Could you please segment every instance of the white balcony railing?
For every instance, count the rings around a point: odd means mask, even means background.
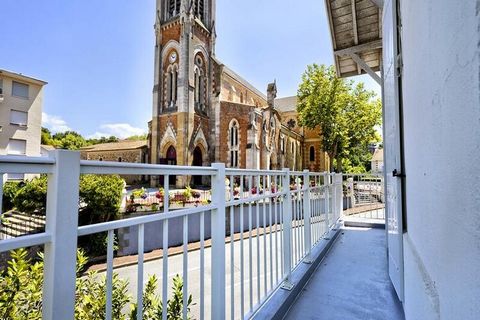
[[[106,258],[106,319],[112,319],[112,284],[114,261],[114,233],[123,228],[136,228],[138,245],[136,284],[136,301],[142,306],[145,266],[144,245],[150,236],[146,227],[155,225],[155,232],[163,234],[161,264],[156,267],[160,274],[162,305],[167,305],[170,272],[181,272],[183,280],[183,319],[187,318],[187,300],[194,290],[195,310],[191,310],[197,319],[232,319],[247,318],[266,302],[269,296],[280,287],[289,289],[292,271],[302,262],[308,262],[310,252],[336,224],[342,211],[342,176],[338,174],[304,172],[225,169],[224,164],[214,164],[210,167],[192,167],[81,161],[78,153],[57,150],[48,158],[0,157],[0,174],[7,173],[48,174],[48,184],[45,232],[0,241],[0,252],[43,244],[45,258],[42,312],[44,319],[73,319],[75,300],[76,254],[78,237],[104,232],[108,234]],[[142,216],[78,227],[79,179],[81,174],[107,174],[164,176],[164,206],[161,211]],[[211,180],[211,203],[177,210],[169,210],[169,175],[206,176]],[[173,258],[169,253],[169,229],[180,220],[183,234],[181,270],[169,270]],[[193,232],[199,237],[194,260],[189,243]],[[137,319],[142,319],[142,308],[137,308]],[[192,281],[193,272],[200,275]]]

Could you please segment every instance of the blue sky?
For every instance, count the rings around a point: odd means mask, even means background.
[[[147,123],[151,117],[151,107],[153,79],[153,29],[155,5],[155,0],[2,0],[2,15],[0,27],[3,31],[0,43],[0,68],[22,73],[48,81],[44,95],[44,125],[55,131],[72,129],[86,136],[115,135],[122,137],[147,131]],[[276,78],[280,97],[295,94],[301,75],[307,64],[316,63],[332,64],[333,60],[331,44],[323,1],[314,0],[217,0],[217,37],[216,56],[222,61],[262,91],[266,90],[267,83]],[[366,76],[356,78],[366,82],[368,88],[379,92],[379,86]]]

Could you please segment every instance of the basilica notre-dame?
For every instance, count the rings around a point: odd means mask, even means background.
[[[215,0],[157,0],[155,31],[155,63],[152,119],[149,123],[148,150],[150,163],[203,166],[216,162],[224,162],[228,168],[270,169],[289,168],[293,170],[308,169],[318,171],[328,170],[328,157],[321,149],[321,139],[318,131],[306,129],[298,125],[296,109],[296,97],[276,99],[277,93],[276,83],[269,84],[265,95],[220,61],[215,54]],[[174,184],[183,185],[196,181],[182,181],[180,176]]]

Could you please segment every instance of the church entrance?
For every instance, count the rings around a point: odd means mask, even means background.
[[[198,146],[194,149],[193,154],[193,159],[192,166],[203,166],[203,157],[202,150]],[[193,180],[191,181],[194,183],[192,184],[197,186],[202,185],[202,176],[193,176]]]
[[[174,146],[170,146],[167,151],[166,153],[166,157],[165,158],[161,158],[159,162],[160,164],[169,165],[176,165],[177,163],[177,159],[176,150]],[[175,185],[176,183],[176,176],[174,175],[170,175],[169,178],[169,185]],[[160,184],[164,185],[164,178],[162,175],[160,178]]]

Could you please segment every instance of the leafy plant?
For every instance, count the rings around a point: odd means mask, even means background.
[[[114,218],[118,217],[124,185],[124,180],[116,175],[82,175],[80,179],[80,219],[81,224],[87,224],[110,221]]]
[[[133,194],[134,198],[141,198],[144,194],[145,196],[146,192],[145,188],[142,187],[141,189],[136,189],[132,191],[132,196]]]
[[[151,320],[161,320],[164,309],[160,298],[155,293],[157,286],[157,276],[151,276],[146,284],[143,296],[143,318]],[[172,298],[167,300],[167,318],[173,320],[178,320],[183,319],[183,279],[177,274],[173,279],[172,294],[173,292]],[[135,302],[132,307],[129,320],[135,320],[138,306]],[[192,295],[189,295],[187,302],[187,319],[192,319],[188,315],[190,312],[190,307],[192,304]]]
[[[32,180],[26,182],[15,194],[13,201],[14,206],[20,211],[27,213],[34,213],[45,214],[46,210],[47,181],[47,176],[41,176],[41,177],[32,179]]]
[[[24,184],[23,182],[9,181],[7,181],[3,186],[3,200],[2,205],[3,209],[2,213],[10,210],[13,209],[14,203],[14,199],[18,191]]]
[[[8,263],[8,268],[0,273],[0,320],[40,320],[42,316],[42,294],[44,261],[42,253],[38,255],[38,260],[32,261],[29,257],[26,249],[21,249],[10,252],[11,258]],[[75,312],[75,319],[81,320],[100,319],[105,319],[106,299],[106,276],[101,276],[95,271],[90,271],[85,276],[81,274],[88,260],[83,250],[77,250],[77,268]],[[130,302],[130,312],[128,319],[136,319],[137,303],[131,303],[131,296],[127,293],[128,281],[122,279],[114,272],[112,286],[112,319],[127,320],[127,315],[122,312]],[[160,320],[164,309],[161,300],[155,293],[159,281],[156,276],[150,276],[143,292],[143,319]],[[172,297],[167,300],[167,319],[183,319],[183,282],[181,276],[177,275],[173,278]],[[187,314],[189,314],[192,303],[192,295],[189,295],[187,303]]]
[[[183,195],[187,201],[192,197],[192,188],[189,186],[187,186],[183,192]]]

